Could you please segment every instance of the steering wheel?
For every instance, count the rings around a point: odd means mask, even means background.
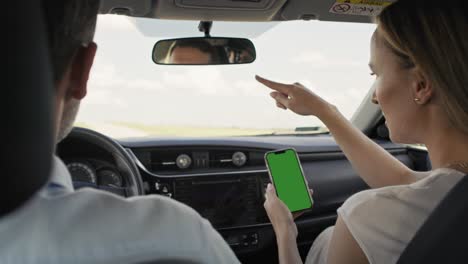
[[[137,167],[133,159],[130,155],[121,145],[111,138],[100,133],[86,128],[74,127],[65,140],[71,140],[79,142],[85,142],[90,143],[100,148],[111,155],[119,171],[126,180],[126,191],[127,197],[142,195],[144,194],[141,176]]]

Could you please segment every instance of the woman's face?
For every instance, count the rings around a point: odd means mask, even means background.
[[[379,104],[386,119],[386,123],[390,133],[390,137],[393,142],[400,143],[417,143],[420,139],[414,135],[418,135],[420,120],[418,120],[418,107],[414,100],[415,97],[412,92],[415,81],[414,68],[404,68],[398,56],[384,43],[377,29],[371,40],[370,61],[369,65],[375,78],[372,88],[374,91],[373,98],[373,102]]]

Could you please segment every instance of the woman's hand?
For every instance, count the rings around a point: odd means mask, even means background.
[[[278,249],[279,264],[291,263],[300,264],[302,261],[298,249],[296,240],[298,232],[297,228],[294,222],[294,218],[298,217],[301,213],[293,215],[285,204],[277,197],[276,192],[272,184],[269,183],[265,195],[266,200],[265,201],[264,206],[275,231]],[[311,194],[312,196],[312,190],[309,190]]]
[[[264,207],[271,222],[278,239],[286,238],[291,237],[296,238],[298,233],[297,228],[294,222],[294,219],[300,216],[303,212],[292,214],[286,205],[277,197],[275,189],[271,183],[270,183],[266,189]],[[308,190],[311,192],[312,196],[312,190]]]
[[[277,83],[263,78],[259,76],[256,76],[256,80],[268,87],[275,90],[269,94],[276,100],[276,104],[279,108],[288,109],[300,115],[313,115],[320,118],[329,111],[336,109],[335,107],[299,83],[287,84]]]

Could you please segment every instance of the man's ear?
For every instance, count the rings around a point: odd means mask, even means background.
[[[73,60],[71,70],[71,88],[68,95],[75,99],[80,100],[86,96],[87,90],[87,84],[89,77],[90,71],[92,67],[96,52],[97,48],[96,43],[92,42],[87,45],[79,48]]]
[[[433,97],[434,95],[434,91],[431,83],[426,77],[418,68],[414,69],[414,84],[412,88],[413,89],[414,99],[418,99],[418,104],[425,104],[429,102]]]

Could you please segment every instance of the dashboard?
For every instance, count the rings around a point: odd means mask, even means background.
[[[189,205],[210,221],[233,249],[242,262],[276,261],[276,254],[268,254],[272,259],[265,258],[265,253],[275,248],[275,237],[263,206],[265,189],[270,179],[264,161],[265,152],[277,149],[292,147],[297,150],[309,187],[314,190],[314,207],[296,220],[299,231],[298,243],[303,257],[319,233],[336,221],[336,210],[348,197],[368,187],[355,172],[346,158],[330,135],[302,136],[285,136],[232,137],[218,138],[144,138],[120,140],[117,142],[129,156],[138,171],[136,181],[131,179],[132,174],[122,169],[111,154],[107,153],[98,146],[75,139],[72,143],[66,141],[59,148],[59,155],[66,163],[71,173],[76,188],[91,187],[107,190],[123,196],[130,196],[128,190],[132,181],[140,183],[141,187],[138,195],[163,195]],[[383,140],[376,140],[376,142],[409,167],[418,170],[426,170],[427,153]]]
[[[74,128],[68,137],[60,142],[57,146],[56,154],[64,161],[70,173],[75,190],[88,187],[107,191],[123,197],[129,197],[143,194],[140,175],[134,162],[123,147],[114,140],[94,131],[80,128]]]
[[[98,158],[86,158],[80,157],[64,160],[64,161],[72,177],[75,189],[81,189],[79,188],[89,187],[106,190],[125,197],[127,196],[123,187],[124,187],[126,183],[116,166],[109,162]]]

